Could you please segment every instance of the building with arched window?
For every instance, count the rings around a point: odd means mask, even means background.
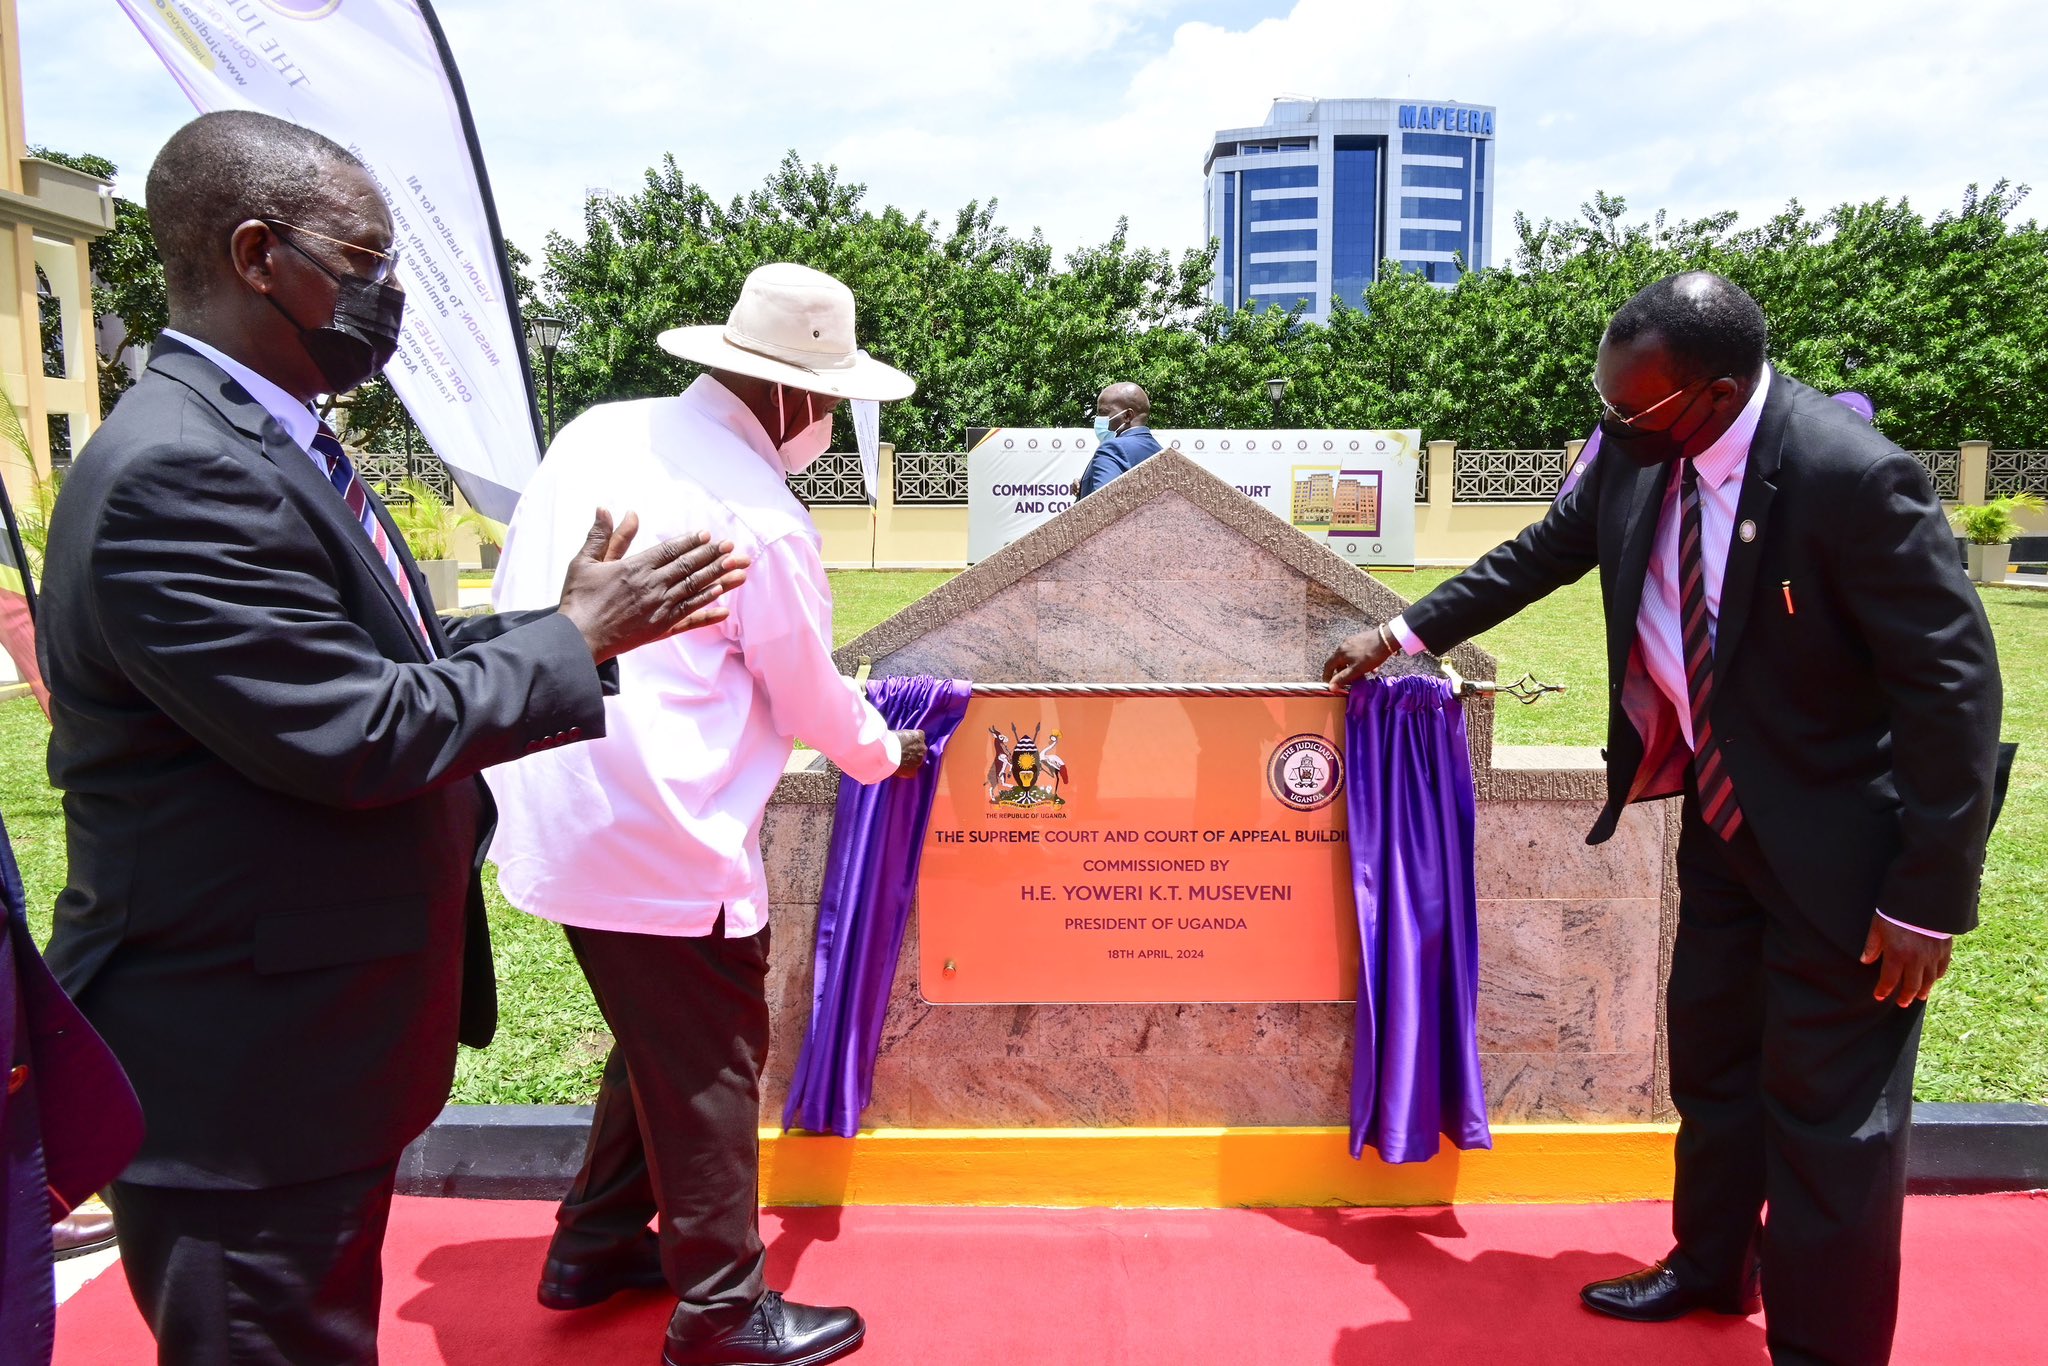
[[[109,181],[26,154],[19,31],[13,0],[0,0],[0,384],[19,421],[26,452],[0,431],[0,474],[18,507],[31,499],[34,483],[66,464],[99,421],[98,363],[91,307],[90,242],[114,227]]]

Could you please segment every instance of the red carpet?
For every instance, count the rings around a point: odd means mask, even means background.
[[[1700,1316],[1671,1325],[1635,1326],[1600,1320],[1576,1307],[1577,1286],[1663,1253],[1669,1240],[1665,1205],[1596,1206],[1466,1206],[1440,1210],[1074,1211],[873,1208],[779,1210],[766,1216],[770,1282],[804,1301],[858,1305],[871,1325],[861,1365],[986,1363],[1357,1363],[1377,1366],[1500,1361],[1518,1366],[1763,1363],[1762,1323]],[[387,1248],[383,1360],[391,1366],[535,1366],[590,1362],[652,1366],[669,1305],[656,1295],[623,1297],[597,1309],[561,1316],[538,1308],[532,1295],[553,1206],[538,1203],[399,1199]],[[1907,1215],[1905,1295],[1896,1364],[2048,1363],[2048,1298],[2042,1291],[2043,1248],[2048,1246],[2048,1197],[1914,1198]],[[134,1366],[154,1359],[117,1270],[94,1281],[59,1312],[58,1366]]]

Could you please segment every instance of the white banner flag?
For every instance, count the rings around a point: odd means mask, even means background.
[[[1415,484],[1421,442],[1419,430],[1202,430],[1161,428],[1152,433],[1166,447],[1173,448],[1353,564],[1410,566],[1415,559]],[[969,562],[979,562],[1072,506],[1071,488],[1088,466],[1096,442],[1090,430],[994,428],[968,453]]]
[[[407,301],[401,344],[386,373],[399,396],[472,505],[489,518],[506,522],[540,455],[530,373],[495,216],[461,85],[431,10],[422,0],[117,0],[200,112],[242,108],[266,113],[312,128],[346,147],[366,164],[391,208]]]
[[[856,398],[849,401],[852,423],[855,430],[858,452],[868,504],[872,508],[878,505],[880,484],[879,427],[880,402]]]

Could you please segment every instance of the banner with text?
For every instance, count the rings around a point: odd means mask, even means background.
[[[1413,565],[1415,552],[1415,481],[1421,443],[1420,430],[1287,430],[1273,431],[1158,429],[1153,435],[1347,560],[1362,565]],[[979,562],[1072,506],[1072,490],[1096,448],[1093,432],[1082,428],[1046,429],[995,428],[968,453],[969,561]]]
[[[457,76],[429,7],[412,0],[117,0],[198,110],[245,109],[268,113],[316,130],[346,147],[367,165],[391,209],[407,302],[402,342],[387,374],[395,390],[472,505],[491,519],[507,521],[540,456],[529,368],[488,186]]]
[[[917,886],[921,993],[933,1003],[1314,1001],[1355,1000],[1359,952],[1343,786],[1343,697],[976,698],[945,753]]]

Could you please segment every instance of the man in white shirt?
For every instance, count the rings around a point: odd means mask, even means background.
[[[831,660],[831,604],[815,527],[785,482],[830,447],[832,412],[843,398],[902,399],[914,382],[855,347],[853,295],[836,279],[801,266],[775,263],[753,271],[727,324],[665,331],[662,347],[708,368],[680,397],[601,404],[562,429],[513,517],[493,592],[500,611],[543,599],[580,541],[593,506],[634,506],[650,539],[672,527],[706,528],[752,561],[748,587],[720,626],[620,657],[622,695],[608,701],[605,739],[524,759],[491,775],[502,818],[494,853],[507,899],[525,911],[562,924],[614,1036],[583,1169],[562,1205],[540,1290],[541,1303],[563,1310],[597,1303],[620,1289],[667,1285],[679,1298],[664,1348],[670,1366],[828,1361],[858,1346],[865,1328],[854,1310],[793,1305],[765,1287],[757,1215],[759,1077],[771,1031],[765,995],[769,903],[758,839],[763,813],[799,737],[864,783],[914,771],[925,759],[919,731],[894,732]]]

